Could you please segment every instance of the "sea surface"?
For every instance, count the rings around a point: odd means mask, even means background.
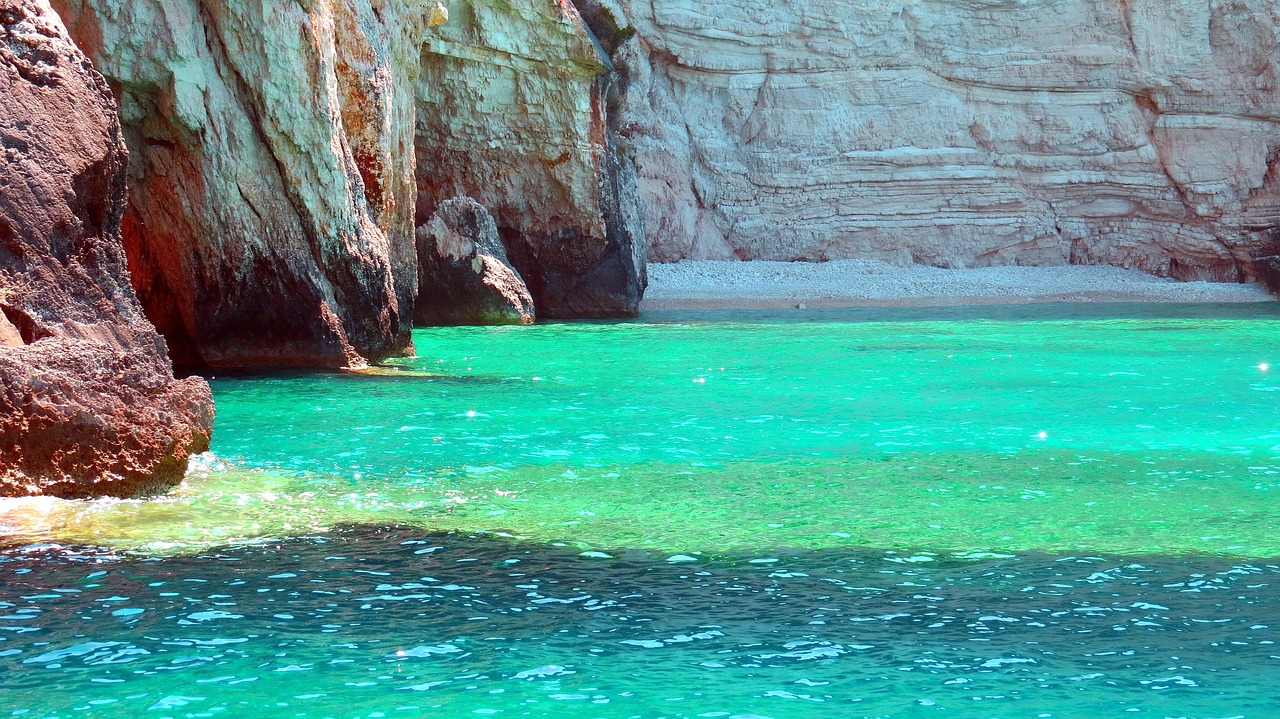
[[[1245,305],[1040,305],[1019,307],[664,313],[629,321],[490,328],[434,328],[415,331],[416,355],[362,373],[255,373],[211,377],[219,409],[212,453],[196,460],[187,482],[166,497],[126,501],[0,500],[0,717],[552,717],[561,718],[1053,717],[1280,718],[1280,323],[1280,304]]]

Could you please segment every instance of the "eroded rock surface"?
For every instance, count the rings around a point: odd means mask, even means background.
[[[536,318],[534,302],[521,276],[510,264],[493,218],[484,207],[471,198],[457,197],[440,203],[429,221],[417,229],[420,277],[416,321],[427,325],[457,325],[532,324]]]
[[[617,142],[606,111],[613,75],[608,57],[591,36],[574,6],[567,0],[451,0],[449,22],[439,26],[425,44],[417,93],[418,221],[425,224],[441,202],[462,194],[474,198],[493,214],[514,265],[526,281],[542,317],[596,317],[635,313],[644,287],[644,233],[630,160]]]
[[[63,496],[129,495],[159,490],[181,481],[189,454],[208,448],[214,409],[208,385],[199,378],[175,380],[163,340],[146,320],[129,283],[119,229],[124,210],[126,156],[115,105],[106,83],[74,45],[45,0],[0,0],[0,495],[45,494]]]
[[[410,345],[412,305],[416,290],[413,157],[414,115],[412,81],[418,67],[418,48],[440,8],[419,0],[256,2],[245,0],[56,0],[74,35],[117,90],[131,159],[129,178],[131,198],[123,229],[136,287],[149,316],[169,339],[179,362],[216,366],[277,365],[351,366],[400,352]]]
[[[1280,299],[1280,255],[1269,255],[1258,258],[1255,263],[1255,270],[1260,280],[1272,294]]]
[[[957,267],[1008,264],[1108,263],[1188,279],[1235,280],[1248,273],[1262,230],[1280,224],[1280,7],[1271,0],[802,0],[579,0],[611,11],[636,38],[622,43],[613,58],[630,83],[621,130],[635,148],[652,259],[719,258],[807,259],[856,258]]]
[[[1280,298],[1280,228],[1267,232],[1267,240],[1258,250],[1253,266],[1254,273],[1269,291],[1278,298]]]

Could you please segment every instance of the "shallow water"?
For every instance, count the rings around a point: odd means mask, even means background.
[[[1274,305],[1242,306],[1098,306],[655,315],[638,322],[419,330],[418,357],[366,374],[264,374],[214,378],[219,414],[213,452],[174,495],[150,501],[8,501],[0,506],[0,535],[16,548],[0,553],[0,716],[429,716],[706,717],[881,716],[1280,716],[1272,623],[1280,606],[1276,492],[1280,485],[1280,393]]]

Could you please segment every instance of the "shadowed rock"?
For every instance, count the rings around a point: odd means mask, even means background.
[[[114,101],[105,81],[71,42],[60,20],[43,0],[0,0],[0,495],[42,494],[69,497],[140,494],[164,489],[182,480],[189,454],[208,449],[214,410],[209,387],[201,378],[175,380],[164,341],[144,317],[128,278],[120,231],[124,209],[126,154]]]
[[[572,3],[524,0],[496,3],[483,0],[455,0],[450,3],[451,18],[427,41],[417,86],[417,223],[426,223],[440,202],[462,195],[474,198],[492,213],[511,260],[527,284],[541,318],[607,317],[636,314],[645,285],[644,232],[630,155],[620,145],[610,112],[611,87],[622,80]]]
[[[494,219],[481,204],[468,197],[456,197],[440,204],[428,223],[417,228],[419,260],[419,293],[415,316],[417,322],[423,324],[531,324],[534,320],[534,302],[520,274],[510,265]]]
[[[1254,269],[1260,279],[1271,293],[1280,298],[1280,256],[1265,256],[1255,260]]]
[[[416,288],[413,159],[414,106],[411,80],[417,72],[421,39],[443,11],[436,3],[402,0],[371,3],[166,0],[54,0],[76,39],[119,91],[126,140],[132,154],[124,235],[134,283],[149,317],[169,340],[178,363],[223,367],[256,365],[355,366],[403,351],[411,345],[412,306]]]
[[[1269,228],[1258,233],[1266,239],[1253,261],[1252,266],[1253,273],[1273,295],[1280,299],[1280,228]]]

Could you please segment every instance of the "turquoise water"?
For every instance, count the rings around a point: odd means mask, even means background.
[[[172,496],[146,501],[7,501],[0,505],[0,593],[0,716],[206,716],[885,717],[1280,716],[1280,658],[1271,624],[1278,621],[1280,443],[1279,310],[1264,306],[1099,306],[656,315],[635,322],[418,330],[418,356],[368,373],[223,375],[212,380],[220,411],[213,451]]]

